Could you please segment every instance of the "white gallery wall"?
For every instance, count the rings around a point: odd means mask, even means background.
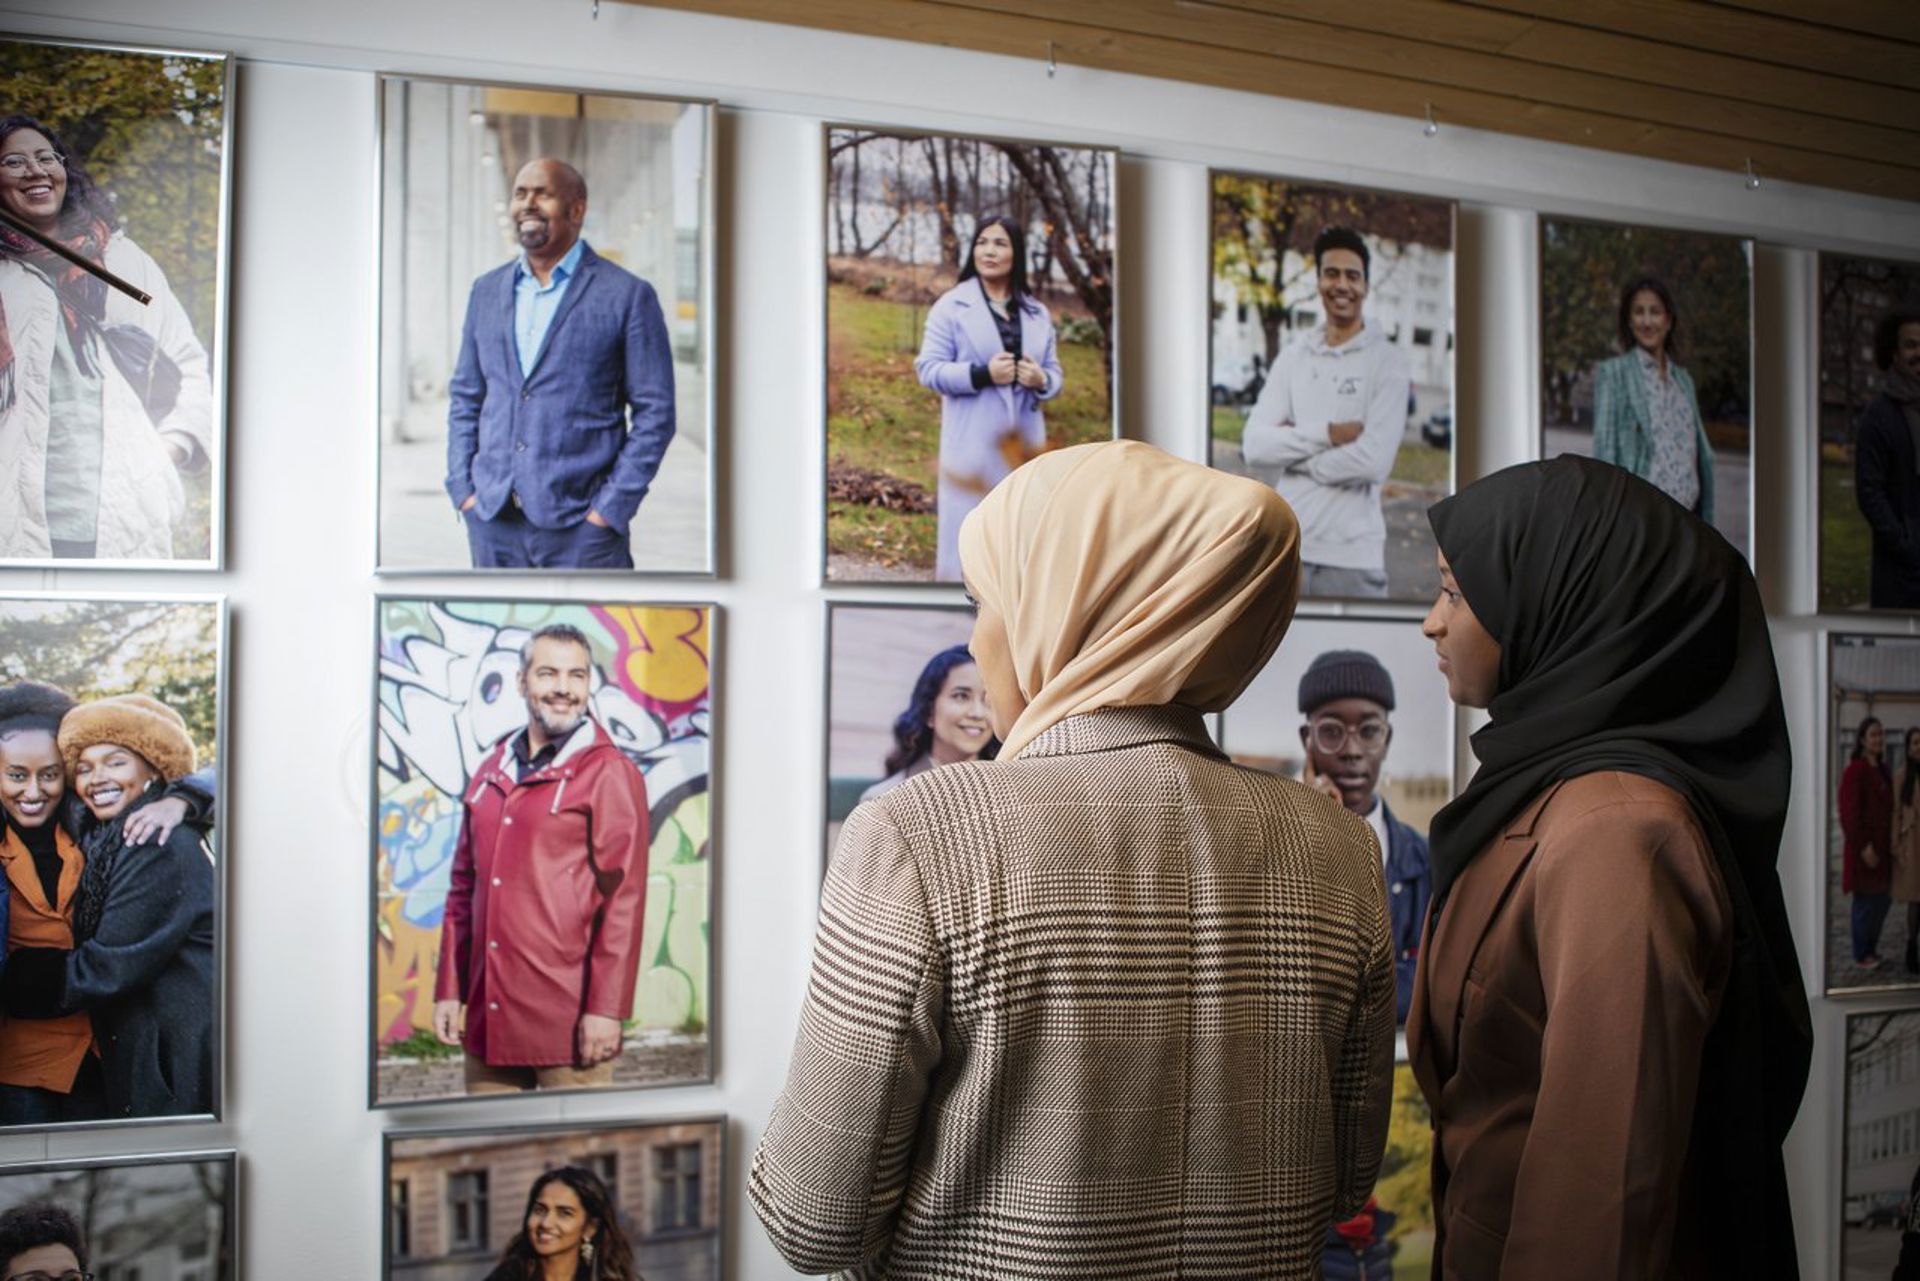
[[[377,1278],[383,1214],[379,1136],[395,1126],[656,1117],[722,1111],[731,1116],[726,1237],[732,1278],[785,1276],[741,1195],[747,1160],[783,1075],[811,944],[823,803],[821,558],[823,119],[1107,144],[1121,148],[1121,414],[1125,433],[1197,459],[1206,456],[1209,165],[1458,197],[1458,459],[1462,481],[1536,453],[1536,209],[1756,236],[1756,564],[1770,606],[1799,765],[1781,867],[1810,990],[1820,983],[1820,620],[1815,607],[1812,430],[1815,247],[1909,257],[1920,247],[1920,207],[1766,182],[1748,191],[1737,153],[1720,173],[1442,127],[1427,138],[1420,122],[1065,67],[1049,78],[1042,44],[1027,61],[675,13],[590,0],[35,0],[0,15],[13,32],[237,53],[226,572],[182,575],[0,571],[0,591],[225,592],[232,607],[227,1111],[220,1123],[0,1139],[0,1161],[231,1145],[240,1149],[243,1275],[280,1278]],[[724,610],[717,663],[713,1085],[371,1113],[367,1109],[370,632],[374,591],[475,591],[491,594],[716,601]],[[375,70],[715,98],[719,102],[718,575],[717,579],[375,579],[373,565],[375,398],[375,87]],[[1804,1275],[1837,1270],[1841,1005],[1816,998],[1815,1071],[1789,1152]],[[834,599],[927,599],[927,593],[838,590]]]

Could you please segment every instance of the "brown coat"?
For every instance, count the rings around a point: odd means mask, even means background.
[[[0,859],[11,890],[6,951],[27,947],[72,949],[74,942],[71,926],[72,904],[83,866],[83,854],[63,830],[56,830],[56,848],[63,866],[57,887],[57,903],[49,904],[31,854],[11,828],[0,829]],[[0,1084],[41,1088],[68,1094],[94,1038],[89,1014],[84,1011],[52,1019],[7,1019],[0,1022]]]
[[[1481,1281],[1673,1279],[1715,1275],[1702,1259],[1706,1234],[1738,1230],[1736,1225],[1686,1222],[1676,1211],[1686,1192],[1686,1156],[1702,1048],[1729,974],[1733,920],[1730,902],[1709,845],[1688,804],[1670,788],[1639,775],[1604,771],[1551,785],[1457,878],[1422,950],[1408,1032],[1412,1065],[1434,1115],[1435,1279]]]
[[[1920,903],[1920,786],[1917,786],[1913,805],[1903,805],[1900,800],[1904,791],[1907,766],[1896,773],[1892,790],[1893,804],[1891,854],[1892,861],[1890,890],[1893,898],[1908,903]]]
[[[1395,979],[1379,853],[1367,825],[1312,789],[1226,762],[1207,738],[1198,712],[1161,707],[1095,710],[1047,728],[1012,761],[962,763],[931,770],[858,807],[847,822],[823,890],[814,963],[786,1088],[774,1106],[750,1173],[749,1195],[776,1248],[797,1270],[920,1279],[1305,1278],[1314,1275],[1328,1226],[1365,1202],[1383,1155],[1392,1073]]]

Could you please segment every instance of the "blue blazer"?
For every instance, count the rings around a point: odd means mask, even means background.
[[[649,487],[675,430],[675,395],[671,352],[661,307],[651,285],[584,247],[578,270],[567,288],[529,371],[522,376],[514,335],[516,261],[507,263],[479,277],[470,295],[458,360],[450,384],[447,490],[456,507],[477,494],[476,514],[491,520],[516,496],[529,523],[549,530],[575,527],[593,510],[618,530],[626,530]]]
[[[1381,802],[1389,838],[1385,864],[1385,875],[1396,968],[1396,995],[1397,1023],[1404,1025],[1408,1015],[1415,979],[1420,943],[1431,894],[1430,852],[1427,840],[1409,826],[1396,819],[1382,797]]]

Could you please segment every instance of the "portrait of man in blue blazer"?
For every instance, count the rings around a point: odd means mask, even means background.
[[[523,255],[478,277],[470,295],[457,362],[450,384],[447,492],[464,519],[475,568],[632,569],[629,530],[675,432],[675,398],[671,349],[661,306],[650,283],[595,254],[580,234],[587,211],[587,183],[575,168],[555,158],[530,161],[515,177],[508,213]]]

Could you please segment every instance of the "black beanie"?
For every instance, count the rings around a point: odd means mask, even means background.
[[[1315,659],[1302,677],[1299,687],[1299,711],[1308,715],[1328,702],[1347,697],[1358,697],[1376,702],[1390,712],[1395,706],[1392,679],[1384,667],[1372,654],[1355,650],[1338,650],[1325,653]]]

